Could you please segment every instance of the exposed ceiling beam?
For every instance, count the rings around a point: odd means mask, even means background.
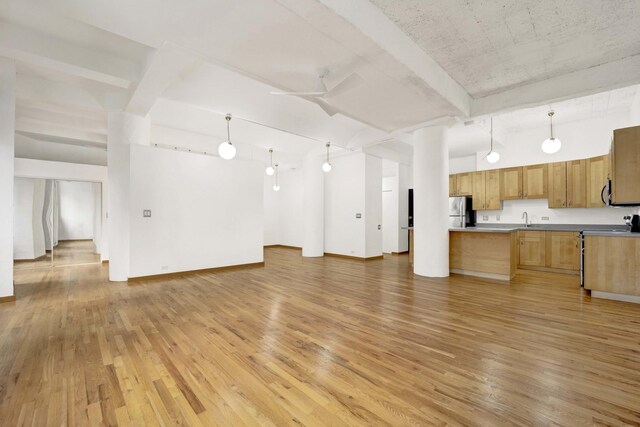
[[[121,88],[128,89],[138,77],[139,64],[116,57],[107,53],[88,49],[59,40],[7,22],[0,22],[0,56],[6,56],[22,62]]]
[[[68,138],[58,137],[36,133],[17,131],[16,133],[25,137],[42,142],[46,142],[58,144],[62,144],[75,146],[89,148],[93,148],[97,149],[106,150],[107,148],[106,144],[98,143],[90,141],[76,139],[72,138]]]
[[[165,43],[160,49],[156,50],[149,60],[143,75],[132,94],[125,109],[128,112],[139,115],[144,116],[148,114],[158,98],[162,95],[169,86],[185,72],[189,70],[200,62],[197,57],[180,48],[172,43]]]
[[[640,83],[640,54],[617,61],[611,62],[518,87],[495,94],[473,100],[471,112],[473,117],[490,114],[503,113],[519,109],[538,106],[629,86]]]
[[[107,141],[107,135],[102,133],[88,131],[80,129],[75,129],[58,125],[53,123],[29,118],[28,117],[16,118],[16,131],[24,132],[33,134],[44,135],[51,137],[71,139],[86,141],[106,145]]]

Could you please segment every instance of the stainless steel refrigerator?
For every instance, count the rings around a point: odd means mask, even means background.
[[[464,228],[474,226],[476,222],[475,217],[475,211],[473,211],[472,200],[470,197],[450,197],[448,206],[449,214],[449,228]]]

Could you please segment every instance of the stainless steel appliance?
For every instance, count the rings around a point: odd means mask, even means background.
[[[449,212],[449,228],[462,228],[475,226],[476,222],[476,218],[475,211],[473,211],[472,200],[470,197],[450,197],[448,206]]]

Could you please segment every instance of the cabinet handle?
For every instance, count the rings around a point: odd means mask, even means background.
[[[521,190],[518,194],[519,197],[522,197],[522,193]]]
[[[572,206],[572,202],[573,201],[569,200],[568,205],[570,208]]]
[[[564,207],[566,206],[566,202],[564,200],[562,203],[563,208]]]
[[[525,191],[524,196],[524,197],[528,197],[526,196],[528,195]]]

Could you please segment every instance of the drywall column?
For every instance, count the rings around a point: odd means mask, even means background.
[[[130,184],[130,146],[135,144],[144,145],[149,145],[150,139],[150,122],[148,117],[142,117],[122,112],[111,112],[108,116],[108,207],[109,275],[110,281],[128,281],[130,256],[129,249]]]
[[[414,274],[430,277],[444,277],[449,276],[448,194],[448,165],[447,126],[432,126],[413,131],[413,170],[414,202]]]
[[[304,200],[303,211],[304,219],[302,256],[306,257],[317,257],[324,256],[324,173],[322,169],[323,158],[309,153],[305,160],[304,167]]]
[[[13,209],[15,126],[15,95],[16,73],[15,61],[0,58],[0,220],[0,298],[10,297],[14,296],[13,283]]]

